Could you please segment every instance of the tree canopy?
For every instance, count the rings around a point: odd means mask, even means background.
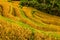
[[[54,15],[60,16],[60,0],[20,0],[22,6],[30,6],[35,8],[41,11]]]

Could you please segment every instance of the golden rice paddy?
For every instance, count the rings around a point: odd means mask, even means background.
[[[60,17],[50,15],[37,10],[31,7],[28,7],[24,6],[21,8],[18,1],[14,2],[0,2],[0,40],[60,40]]]

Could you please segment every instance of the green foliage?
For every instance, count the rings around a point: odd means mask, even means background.
[[[60,16],[60,0],[24,0],[26,1],[22,0],[20,1],[22,6],[30,6],[39,10],[50,14]]]

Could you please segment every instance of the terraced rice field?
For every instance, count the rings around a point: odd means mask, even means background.
[[[15,1],[11,2],[0,2],[0,40],[60,40],[60,17],[50,15],[42,12],[31,7],[25,7],[27,6],[20,7],[19,3],[21,3],[17,1],[13,2]]]

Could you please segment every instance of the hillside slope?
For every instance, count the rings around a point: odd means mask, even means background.
[[[50,15],[42,12],[38,10],[31,7],[28,7],[24,6],[21,8],[18,1],[14,2],[0,2],[0,40],[60,40],[60,17]]]

